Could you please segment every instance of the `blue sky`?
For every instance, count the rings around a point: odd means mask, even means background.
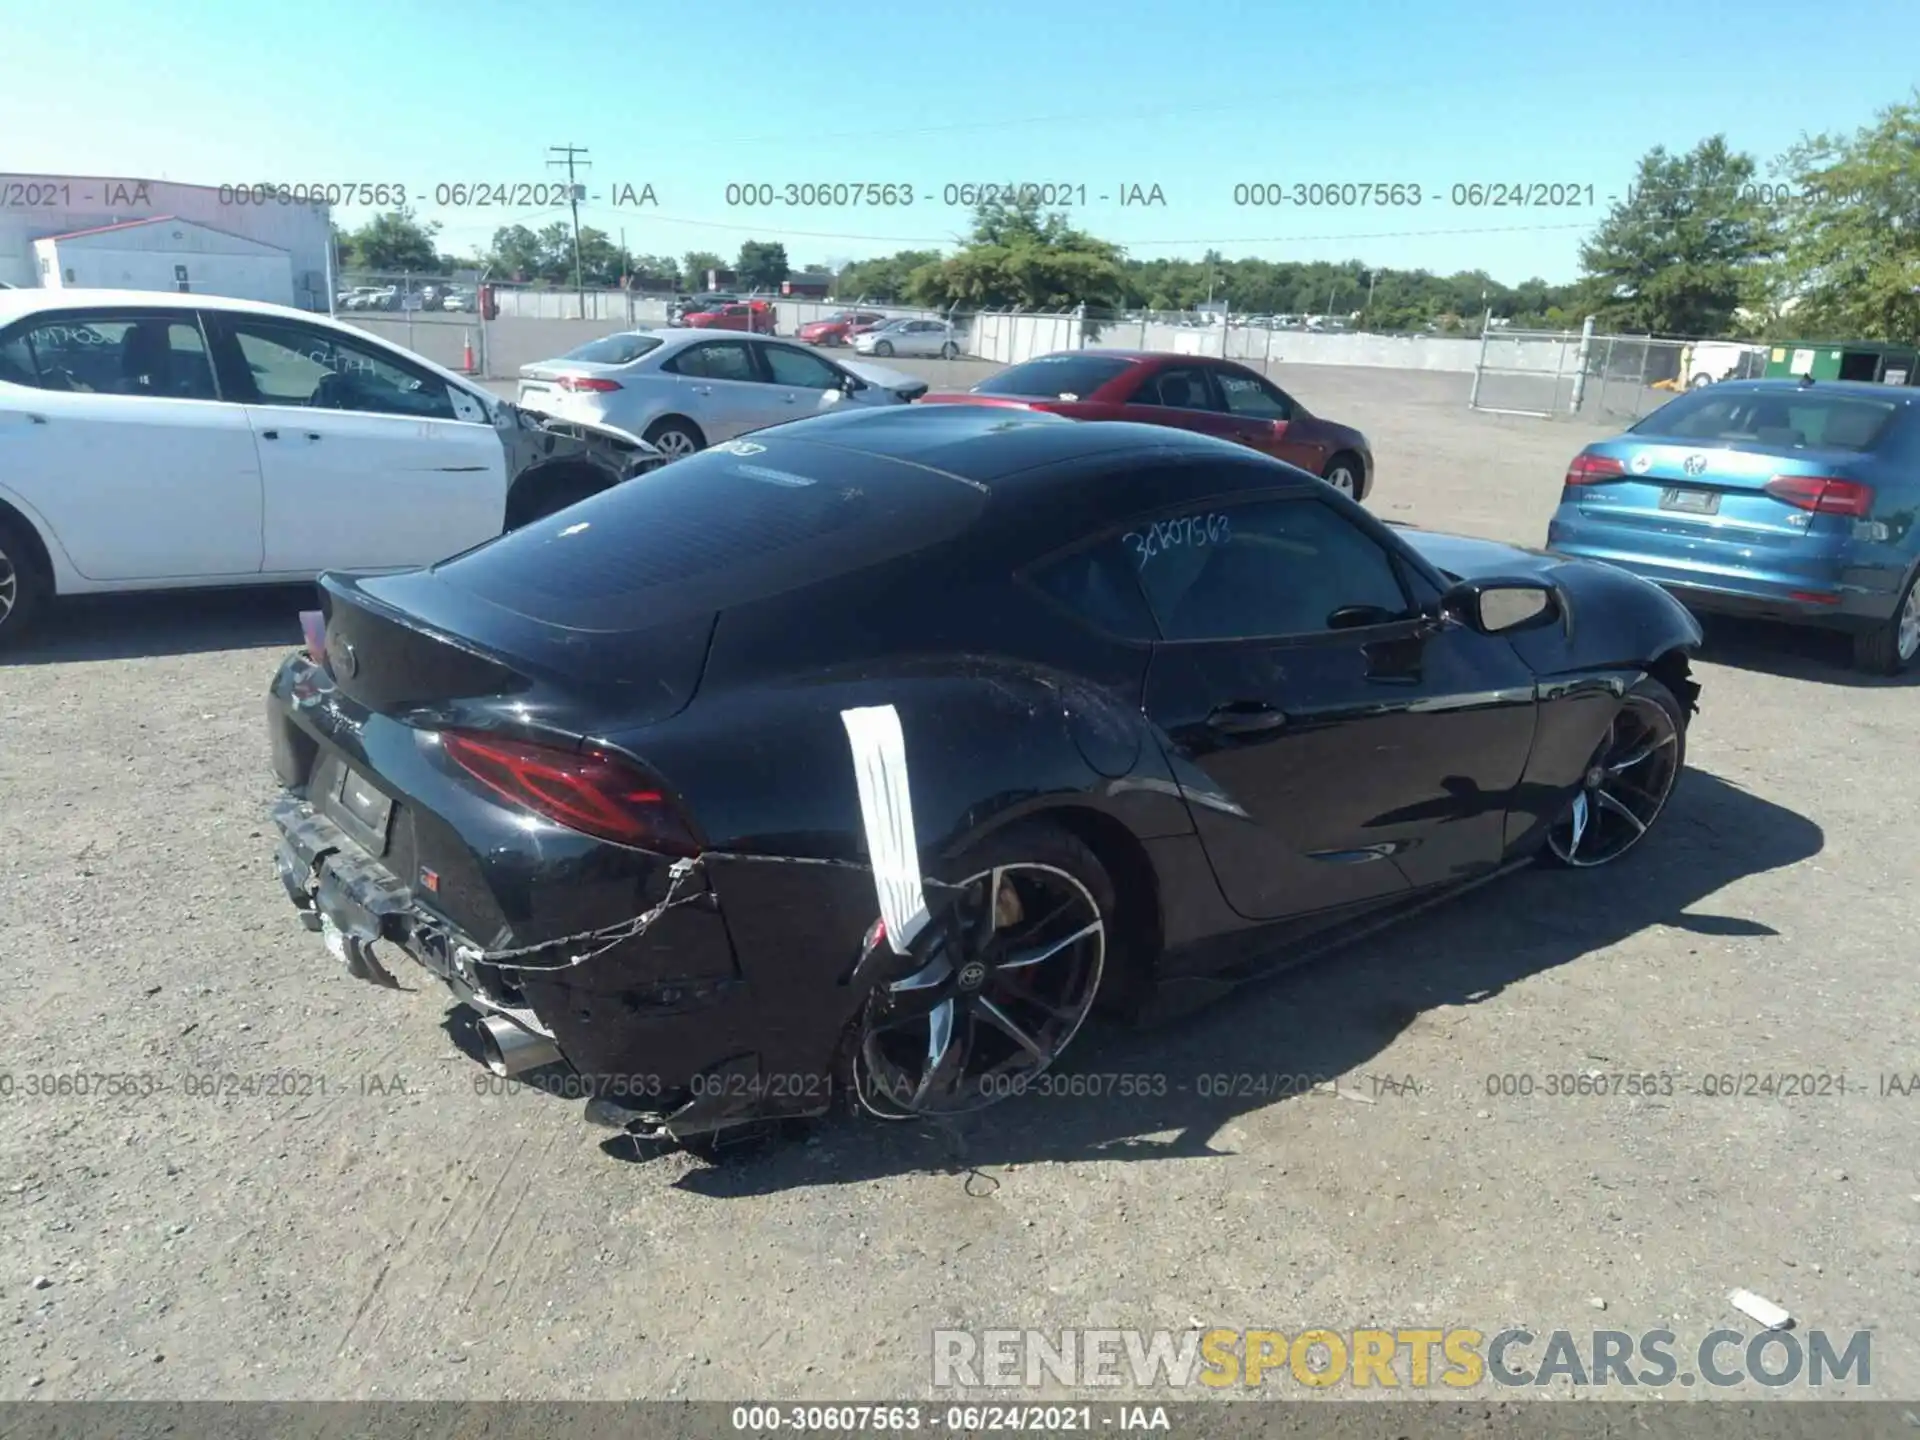
[[[442,184],[553,181],[548,146],[587,146],[588,222],[646,253],[735,252],[745,238],[783,239],[795,266],[953,241],[967,212],[943,203],[948,184],[1045,183],[1087,192],[1075,219],[1137,255],[1342,259],[1443,271],[1483,266],[1503,281],[1573,278],[1579,242],[1654,143],[1682,150],[1715,131],[1767,162],[1806,131],[1850,130],[1910,93],[1920,70],[1920,5],[1907,0],[1662,0],[1572,6],[1513,0],[1395,3],[1390,0],[1221,0],[1187,7],[1162,0],[986,0],[812,5],[745,0],[696,6],[584,0],[542,7],[496,0],[324,0],[277,6],[255,0],[78,0],[65,6],[10,6],[0,67],[0,170],[185,180],[403,184],[452,250],[483,243],[499,224],[551,224],[565,209],[437,209],[431,202]],[[907,208],[729,207],[728,183],[894,182],[917,196]],[[1236,183],[1420,184],[1420,207],[1236,206]],[[1478,182],[1594,187],[1595,205],[1563,209],[1484,209],[1450,204],[1450,186]],[[657,205],[613,208],[605,199],[616,185],[652,186]],[[1164,205],[1120,206],[1130,186],[1159,187]]]

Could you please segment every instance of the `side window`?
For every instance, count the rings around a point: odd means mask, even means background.
[[[1244,418],[1283,422],[1291,419],[1293,407],[1284,394],[1253,374],[1233,369],[1222,368],[1216,372],[1216,379],[1226,408],[1230,413]]]
[[[1205,510],[1182,510],[1142,524],[1119,539],[1119,545],[1130,558],[1164,639],[1205,640],[1312,634],[1406,617],[1412,609],[1389,553],[1346,518],[1312,498],[1300,498]]]
[[[230,315],[228,322],[262,404],[354,411],[450,421],[457,418],[447,386],[438,379],[324,331],[290,323]]]
[[[33,353],[27,341],[26,329],[22,328],[7,336],[0,338],[0,382],[24,386],[37,387],[40,383]]]
[[[677,357],[665,363],[662,368],[690,378],[753,382],[759,379],[747,347],[737,342],[713,342],[690,346]]]
[[[29,325],[11,335],[0,362],[0,375],[44,389],[141,397],[213,400],[221,398],[197,320],[191,317],[95,314],[70,315]],[[15,375],[15,363],[25,378]]]
[[[782,345],[766,345],[762,350],[773,384],[820,390],[839,389],[842,383],[840,372],[817,356]]]
[[[1123,547],[1108,541],[1053,560],[1031,573],[1030,580],[1051,597],[1094,627],[1125,639],[1151,641],[1159,635],[1129,555]]]
[[[1164,369],[1148,377],[1135,393],[1130,403],[1153,405],[1190,410],[1215,411],[1218,407],[1206,368],[1197,366],[1183,366]]]

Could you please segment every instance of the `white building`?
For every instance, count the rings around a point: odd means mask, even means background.
[[[249,241],[285,253],[292,286],[291,304],[323,312],[329,305],[328,255],[331,236],[330,210],[324,205],[282,203],[258,190],[211,187],[141,179],[0,173],[0,280],[23,288],[43,285],[36,241],[140,221],[170,220]],[[191,289],[216,294],[238,293],[199,283],[191,253],[188,259],[168,263],[161,288],[174,289],[172,263],[187,264]],[[262,195],[266,203],[243,203],[254,195]]]
[[[173,217],[155,217],[34,240],[39,283],[44,288],[168,290],[248,299],[283,305],[297,303],[291,258],[285,249]]]

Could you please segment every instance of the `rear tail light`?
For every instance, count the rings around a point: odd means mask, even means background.
[[[1625,473],[1625,467],[1619,460],[1583,451],[1572,460],[1563,483],[1568,486],[1583,486],[1601,483],[1622,477]]]
[[[326,660],[326,619],[324,613],[319,611],[303,611],[299,615],[304,641],[305,653],[316,662],[324,664]]]
[[[448,732],[441,736],[444,753],[477,781],[496,795],[569,829],[624,845],[681,856],[697,856],[701,849],[682,815],[655,780],[627,761],[599,752],[574,750],[497,737]]]
[[[1811,512],[1863,518],[1871,513],[1874,496],[1872,487],[1855,481],[1834,477],[1780,475],[1769,480],[1763,488],[1768,495],[1789,505]]]
[[[593,392],[600,393],[618,391],[623,387],[617,382],[595,377],[563,376],[558,380],[562,389],[572,392]]]

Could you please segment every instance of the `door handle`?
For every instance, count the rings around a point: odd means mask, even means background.
[[[280,436],[278,429],[269,429],[261,432],[261,438],[265,440],[278,440]]]
[[[697,395],[706,396],[711,395],[712,391],[710,386],[698,385],[691,387],[693,393]]]
[[[1288,722],[1288,715],[1274,707],[1258,702],[1238,702],[1217,707],[1207,717],[1207,725],[1216,732],[1229,735],[1244,735],[1270,732],[1284,727]]]

